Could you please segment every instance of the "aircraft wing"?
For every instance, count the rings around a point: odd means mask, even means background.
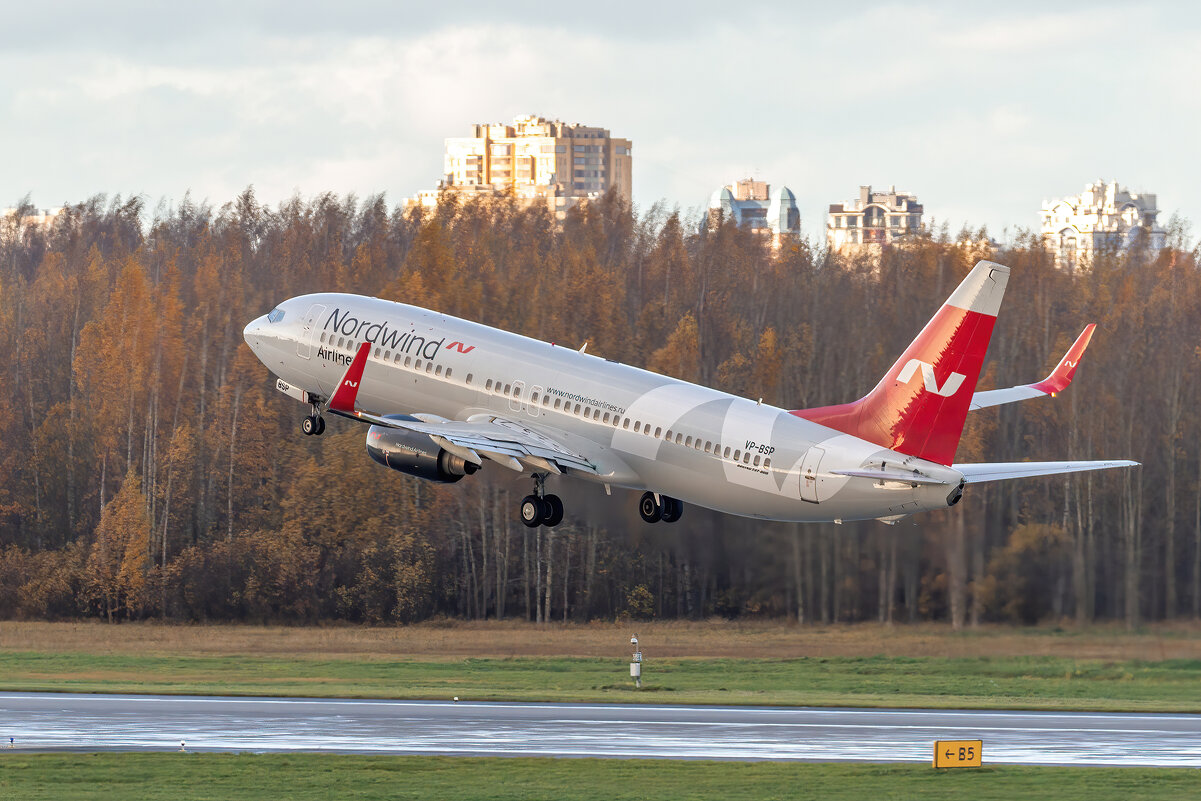
[[[552,438],[521,423],[491,414],[476,415],[465,421],[434,419],[425,420],[406,415],[377,415],[357,408],[355,401],[371,346],[371,342],[363,342],[337,388],[328,402],[328,411],[345,417],[384,427],[401,429],[427,434],[432,441],[453,454],[477,465],[487,458],[519,472],[527,469],[558,474],[565,468],[587,472],[598,472],[594,464]]]
[[[979,391],[974,393],[969,409],[974,410],[1048,395],[1053,396],[1065,389],[1071,382],[1082,355],[1088,345],[1095,328],[1095,324],[1088,324],[1049,376],[1036,383],[992,390]]]
[[[1112,460],[1108,461],[1074,461],[956,464],[951,467],[962,474],[966,483],[980,483],[993,481],[1113,468],[1139,466],[1138,462],[1127,460]]]

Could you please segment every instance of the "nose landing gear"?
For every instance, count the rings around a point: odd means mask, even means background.
[[[673,523],[679,520],[682,515],[683,505],[681,501],[673,498],[647,491],[641,497],[639,503],[639,513],[643,520],[648,523],[662,522]]]
[[[533,477],[535,481],[535,493],[524,497],[520,504],[519,511],[521,522],[528,527],[532,528],[541,525],[553,527],[559,524],[563,519],[564,509],[561,499],[555,494],[545,494],[544,485],[546,474],[535,473]]]

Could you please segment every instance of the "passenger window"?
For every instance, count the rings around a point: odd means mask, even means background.
[[[682,444],[683,440],[683,433],[676,433],[675,438],[675,442],[677,445]]]
[[[665,434],[665,438],[664,436],[665,441],[671,441],[673,434],[673,432],[669,429],[668,429]]]
[[[766,457],[763,462],[763,467],[766,469],[770,469],[771,461],[770,462],[770,457]]]
[[[435,371],[435,375],[440,376],[441,376],[442,372],[442,366],[438,364]]]
[[[603,415],[602,423],[607,424],[610,422],[610,415],[607,411]]]
[[[539,395],[536,391],[531,394],[531,398],[530,402],[536,404],[538,400]]]
[[[491,390],[492,388],[493,383],[491,379],[487,379],[485,387],[486,390]],[[469,383],[470,381],[470,375],[469,377]]]
[[[729,446],[726,446],[724,450],[724,458],[729,458],[731,454],[731,450]]]
[[[761,459],[759,455],[755,455],[753,462],[754,466],[758,467],[760,464]]]
[[[448,380],[451,376],[452,371],[451,368],[447,368],[445,372],[445,376]]]
[[[749,451],[745,453],[744,453],[742,461],[745,464],[749,463],[751,455]]]
[[[420,371],[422,366],[422,362],[420,359],[416,359],[414,363],[414,369]]]
[[[340,348],[344,347],[344,339],[343,337],[339,337],[338,342],[338,348]]]
[[[629,418],[624,418],[623,423],[623,429],[627,429],[628,430],[630,426],[630,422],[631,422]]]
[[[581,412],[581,408],[580,404],[576,403],[574,409],[574,414],[579,415]]]
[[[377,347],[374,348],[374,357],[379,360],[381,353],[381,348],[377,346]]]
[[[654,436],[655,438],[659,438],[661,434],[662,430],[661,427],[656,427],[655,430]]]
[[[740,449],[735,449],[733,456],[733,461],[737,462],[740,459],[741,453]]]
[[[685,438],[685,443],[684,443],[686,447],[691,447],[693,442],[693,437],[689,436]]]
[[[694,449],[700,451],[702,448],[702,442],[698,437],[694,442]]]
[[[432,362],[427,362],[426,365],[425,371],[427,374],[432,372],[433,364]]]
[[[394,354],[393,358],[394,364],[399,364],[401,360],[401,354],[399,351]]]
[[[468,373],[466,377],[465,382],[467,385],[471,385],[473,380],[473,374]]]
[[[583,410],[583,415],[585,419],[591,419],[591,407],[585,406]]]
[[[641,425],[640,421],[635,421],[633,429],[635,433],[640,433],[640,429]]]
[[[556,410],[560,410],[562,402],[560,398],[556,398],[554,404],[555,411]]]
[[[550,397],[545,395],[543,397],[542,405],[545,407],[549,407],[550,403]]]
[[[320,336],[320,342],[324,343],[326,342],[327,334],[323,331]]]
[[[409,368],[411,365],[412,361],[411,357],[407,356],[405,357],[404,366],[405,368]]]

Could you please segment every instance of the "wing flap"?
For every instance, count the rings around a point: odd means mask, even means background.
[[[487,458],[516,471],[527,468],[559,473],[564,467],[584,472],[598,473],[596,465],[544,434],[520,423],[493,415],[477,415],[465,421],[423,421],[407,416],[392,416],[378,415],[356,408],[357,395],[372,343],[364,341],[359,347],[354,358],[326,406],[331,413],[379,426],[401,429],[427,434],[433,442],[478,465],[480,457]]]
[[[966,483],[979,483],[1002,480],[1042,476],[1076,472],[1138,466],[1138,462],[1127,460],[1110,460],[1104,461],[1019,462],[1001,463],[956,464],[951,467],[962,474]]]

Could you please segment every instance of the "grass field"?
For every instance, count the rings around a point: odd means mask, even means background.
[[[1021,628],[988,624],[954,633],[946,624],[800,626],[779,622],[714,621],[565,624],[539,625],[516,621],[436,622],[401,627],[329,626],[171,625],[143,623],[112,625],[94,621],[61,623],[0,622],[0,651],[289,656],[324,658],[428,658],[549,656],[560,657],[627,657],[629,636],[636,632],[648,657],[769,658],[864,656],[946,657],[1056,656],[1077,659],[1124,660],[1201,659],[1201,624],[1190,622],[1158,624],[1132,634],[1117,624],[1074,629],[1051,626]]]
[[[277,695],[497,700],[1054,709],[1125,711],[1201,711],[1201,635],[1186,626],[1127,635],[1107,628],[1078,632],[1000,629],[958,635],[933,627],[843,627],[821,630],[774,625],[662,624],[637,629],[646,655],[643,690],[635,691],[628,676],[628,627],[492,625],[328,629],[78,624],[0,624],[0,690]],[[527,639],[535,656],[512,656]],[[557,641],[564,656],[543,656]],[[587,655],[603,648],[610,656]],[[722,656],[732,650],[745,658]]]
[[[24,754],[0,752],[0,798],[17,801],[89,799],[93,800],[280,799],[481,799],[527,801],[534,799],[621,801],[625,799],[864,799],[1034,799],[1055,797],[1056,801],[1196,800],[1201,793],[1201,771],[1185,769],[993,767],[941,772],[925,766],[780,763],[738,763],[571,759],[508,759],[319,755],[128,754]]]

